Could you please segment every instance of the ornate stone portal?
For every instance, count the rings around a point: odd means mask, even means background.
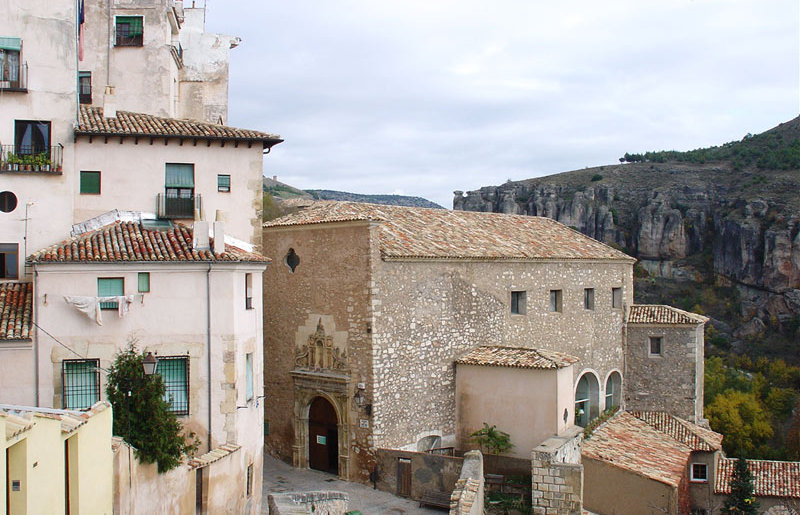
[[[308,325],[299,328],[296,341],[300,342],[295,351],[295,369],[291,372],[294,388],[294,413],[295,441],[293,445],[293,466],[300,468],[309,468],[309,412],[312,401],[317,397],[325,398],[333,407],[337,415],[338,445],[338,477],[348,481],[350,473],[349,418],[348,400],[350,396],[350,374],[347,366],[345,350],[335,344],[333,334],[326,334],[322,316],[318,316],[316,330],[310,335]]]

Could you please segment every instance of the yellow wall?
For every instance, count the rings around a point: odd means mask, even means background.
[[[0,509],[6,505],[6,487],[7,483],[6,470],[6,430],[4,418],[2,414],[0,414]]]
[[[73,499],[71,494],[71,504],[76,507],[72,513],[89,514],[110,514],[112,510],[113,495],[112,491],[113,483],[113,457],[111,447],[112,419],[112,410],[109,408],[93,416],[88,423],[82,426],[70,440],[75,440],[76,453],[70,447],[70,460],[75,460],[70,466],[70,474],[79,478],[76,488],[72,478],[70,482],[71,490],[77,493],[77,499]]]

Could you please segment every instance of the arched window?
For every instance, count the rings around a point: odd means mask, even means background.
[[[620,406],[621,392],[621,377],[619,373],[615,371],[610,374],[607,380],[605,390],[605,409],[608,410]]]
[[[575,424],[584,427],[593,419],[599,415],[599,385],[596,377],[592,373],[587,372],[579,379],[576,390],[575,397]]]

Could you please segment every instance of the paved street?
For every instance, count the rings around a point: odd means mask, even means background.
[[[265,454],[264,460],[263,481],[263,501],[262,514],[268,513],[268,494],[273,493],[316,491],[323,491],[328,490],[344,492],[349,495],[349,510],[359,510],[364,515],[388,514],[392,515],[407,514],[411,515],[432,514],[441,514],[447,512],[431,509],[419,508],[417,502],[395,496],[385,492],[360,484],[342,481],[330,474],[314,470],[302,469],[296,469]]]

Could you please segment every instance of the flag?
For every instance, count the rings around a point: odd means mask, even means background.
[[[83,25],[85,20],[84,5],[84,0],[79,0],[78,11],[79,34],[78,35],[78,57],[81,62],[83,59]]]

